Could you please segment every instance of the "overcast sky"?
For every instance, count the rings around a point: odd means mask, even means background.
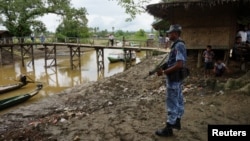
[[[152,27],[151,25],[154,21],[154,17],[146,12],[140,15],[137,15],[136,18],[129,22],[124,21],[130,16],[124,12],[125,10],[119,6],[117,5],[117,1],[115,0],[71,0],[71,2],[72,6],[77,8],[84,7],[87,9],[88,15],[87,14],[88,22],[88,27],[99,27],[99,30],[103,30],[107,29],[108,31],[112,31],[112,27],[114,27],[116,31],[117,30],[130,31],[138,31],[139,29],[143,29],[147,31],[150,31]],[[60,17],[53,14],[45,15],[45,16],[38,19],[42,20],[45,24],[46,26],[48,31],[50,31],[54,32],[60,22]],[[161,0],[150,0],[152,1],[149,4],[157,3]],[[0,26],[0,29],[5,29],[4,27]]]
[[[89,21],[88,24],[89,27],[99,27],[100,30],[104,30],[107,29],[108,31],[112,31],[112,27],[114,27],[116,31],[117,30],[130,31],[137,31],[140,29],[142,29],[150,31],[152,27],[151,26],[154,20],[153,16],[147,13],[139,15],[134,20],[130,22],[126,22],[125,19],[129,17],[129,15],[124,13],[124,9],[119,6],[118,6],[116,1],[102,0],[71,0],[72,5],[77,8],[81,7],[85,7],[86,8],[88,13],[87,17]],[[54,32],[59,23],[60,19],[60,18],[55,15],[47,15],[40,19],[45,23],[48,30]],[[153,0],[149,3],[157,3],[160,1],[158,0]]]

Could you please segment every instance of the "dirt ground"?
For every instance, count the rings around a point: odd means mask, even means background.
[[[182,121],[182,130],[174,130],[174,136],[166,138],[157,136],[153,133],[158,129],[164,127],[166,117],[165,106],[165,76],[158,77],[154,75],[144,79],[148,72],[153,69],[160,60],[163,59],[164,55],[148,57],[140,63],[123,72],[96,82],[92,82],[74,87],[61,92],[61,93],[42,100],[27,106],[23,106],[13,111],[8,112],[0,117],[0,140],[13,141],[166,141],[207,141],[207,128],[209,124],[250,124],[250,112],[249,107],[250,101],[250,97],[249,93],[230,87],[226,87],[227,82],[237,79],[244,75],[239,69],[238,63],[230,62],[229,66],[231,69],[230,73],[221,78],[216,78],[212,76],[206,79],[203,76],[202,68],[196,68],[196,59],[192,58],[188,58],[188,65],[191,70],[191,75],[185,80],[183,89],[185,100],[185,112]]]

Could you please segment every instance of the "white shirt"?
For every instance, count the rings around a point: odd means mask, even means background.
[[[242,42],[246,42],[247,40],[247,32],[243,31],[239,31],[238,34],[239,35],[241,36],[242,40]]]
[[[114,37],[115,36],[111,35],[110,34],[109,39],[114,39]]]
[[[166,43],[168,43],[170,39],[168,38],[170,37],[166,37],[165,40]]]
[[[223,63],[217,64],[219,63],[215,63],[215,66],[219,69],[221,69],[225,67],[226,65]]]

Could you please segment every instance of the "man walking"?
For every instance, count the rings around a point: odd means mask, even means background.
[[[109,40],[111,44],[112,47],[114,44],[114,38],[113,34],[110,34],[109,36]]]
[[[183,81],[180,76],[180,69],[186,65],[187,56],[186,49],[184,42],[180,40],[181,30],[182,32],[182,27],[179,25],[171,25],[168,31],[167,31],[169,39],[173,42],[172,46],[171,46],[170,50],[169,58],[167,62],[168,66],[166,69],[162,69],[156,73],[158,74],[156,75],[160,76],[164,74],[167,75],[166,86],[167,87],[166,96],[167,117],[166,124],[165,128],[156,131],[155,134],[159,136],[163,136],[167,137],[173,135],[173,129],[177,129],[180,130],[181,128],[181,118],[184,112],[184,105],[182,89],[182,81]]]

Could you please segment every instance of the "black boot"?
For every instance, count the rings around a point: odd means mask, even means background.
[[[166,137],[173,136],[173,130],[171,126],[173,125],[170,125],[168,122],[166,126],[166,127],[160,130],[158,130],[154,133],[157,134],[155,135],[162,136]]]
[[[178,118],[177,117],[176,122],[174,125],[171,125],[173,129],[174,128],[178,130],[181,130],[181,125],[180,120],[182,119]]]

